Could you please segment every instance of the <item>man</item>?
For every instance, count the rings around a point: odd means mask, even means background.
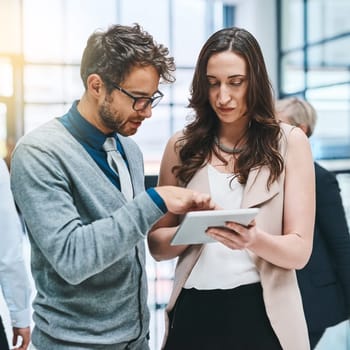
[[[27,225],[32,247],[32,269],[37,291],[34,303],[34,317],[35,325],[32,336],[33,347],[39,350],[148,349],[149,312],[147,308],[147,284],[145,268],[145,251],[144,240],[149,229],[167,211],[183,213],[189,210],[214,208],[209,196],[171,186],[144,190],[143,160],[140,150],[128,136],[135,134],[143,121],[151,116],[152,110],[162,97],[162,93],[157,89],[161,77],[166,82],[173,81],[174,61],[168,54],[168,49],[155,43],[152,37],[137,25],[131,27],[116,25],[104,32],[96,32],[90,36],[83,54],[81,65],[81,76],[86,90],[80,101],[76,101],[66,115],[50,122],[22,138],[15,151],[12,162],[12,184],[14,195]],[[116,170],[116,149],[106,143],[112,141],[123,155],[124,162],[118,164]],[[122,169],[126,162],[128,167],[125,173]]]
[[[313,249],[311,257],[306,267],[297,272],[298,281],[302,296],[305,314],[308,326],[311,348],[314,349],[327,328],[350,318],[350,237],[337,179],[333,174],[315,162],[316,190],[316,214]],[[315,109],[307,101],[295,98],[290,98],[277,101],[276,107],[278,119],[301,128],[309,138],[313,134],[317,117]]]
[[[26,350],[30,341],[30,302],[31,290],[23,258],[22,243],[23,237],[23,233],[10,188],[10,179],[7,166],[4,160],[0,158],[0,252],[0,286],[7,305],[9,309],[13,332],[13,338],[12,345],[16,346],[19,339],[21,344],[15,349],[22,350]],[[9,348],[6,335],[0,316],[0,350],[9,350]]]

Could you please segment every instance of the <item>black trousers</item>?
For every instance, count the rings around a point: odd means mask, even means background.
[[[227,290],[209,290],[183,289],[170,316],[170,324],[169,335],[165,349],[170,350],[275,350],[283,350],[272,328],[267,316],[262,295],[262,288],[259,282]]]
[[[1,316],[0,318],[0,349],[3,350],[9,350],[9,347],[5,331],[2,321]]]

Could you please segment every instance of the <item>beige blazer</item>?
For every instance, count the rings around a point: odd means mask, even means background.
[[[281,345],[284,350],[309,350],[310,348],[306,323],[300,294],[296,277],[295,270],[287,270],[274,265],[260,258],[254,254],[251,254],[254,260],[260,276],[263,289],[263,295],[268,317]],[[281,235],[283,231],[282,226],[284,190],[284,181],[285,173],[283,172],[278,180],[273,183],[268,190],[266,186],[270,170],[264,166],[250,171],[244,191],[241,208],[257,207],[261,209],[256,219],[257,225],[265,231],[275,235]],[[175,272],[174,285],[166,311],[166,332],[162,347],[165,345],[169,324],[168,313],[172,310],[184,284],[197,261],[203,247],[202,245],[192,245],[179,257]],[[198,171],[187,187],[210,194],[207,166]],[[288,136],[292,129],[289,125],[281,124],[283,135],[280,145],[282,156],[287,154]]]

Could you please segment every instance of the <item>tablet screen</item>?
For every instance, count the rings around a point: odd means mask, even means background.
[[[185,215],[183,220],[176,232],[171,242],[171,245],[194,244],[200,244],[214,242],[218,242],[207,235],[205,232],[208,227],[219,226],[225,226],[225,221],[233,221],[247,226],[254,218],[257,214],[259,210],[258,208],[249,208],[247,209],[219,210],[196,211],[190,212]]]

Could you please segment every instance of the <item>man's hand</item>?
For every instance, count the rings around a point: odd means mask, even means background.
[[[20,343],[19,347],[13,348],[13,350],[27,350],[28,346],[29,346],[31,334],[30,331],[30,327],[22,328],[13,327],[13,346],[15,346],[17,345],[18,337],[21,337],[21,345]]]
[[[155,188],[155,189],[162,198],[166,205],[169,212],[176,214],[183,214],[189,211],[218,209],[215,204],[212,200],[209,194],[200,193],[192,190],[174,186],[160,186]]]

